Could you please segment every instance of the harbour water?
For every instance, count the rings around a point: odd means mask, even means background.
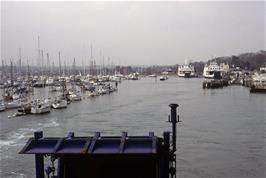
[[[265,122],[266,94],[251,94],[248,88],[240,86],[230,86],[222,89],[208,90],[202,90],[202,79],[185,79],[172,77],[165,81],[159,81],[149,78],[133,81],[123,81],[118,87],[118,91],[108,95],[84,99],[80,102],[70,104],[67,109],[53,110],[50,114],[42,115],[30,115],[11,118],[7,117],[16,111],[12,110],[0,112],[0,152],[1,156],[0,177],[18,177],[29,178],[34,177],[34,155],[19,155],[18,152],[25,144],[28,138],[32,136],[34,131],[40,130],[44,131],[44,136],[66,136],[68,132],[72,131],[79,136],[91,136],[96,131],[101,131],[103,135],[121,135],[121,131],[127,131],[129,135],[148,135],[149,131],[154,131],[157,136],[161,136],[164,131],[170,130],[170,124],[166,122],[170,110],[168,103],[176,103],[180,105],[179,112],[182,122],[178,124],[177,133],[177,177],[265,177],[265,150]],[[39,94],[48,92],[40,89]]]

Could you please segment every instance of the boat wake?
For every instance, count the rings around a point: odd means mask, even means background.
[[[0,143],[0,150],[1,150],[7,147],[13,146],[17,146],[20,142],[20,140],[25,140],[26,136],[31,134],[32,136],[32,132],[36,131],[36,129],[24,128],[22,128],[20,129],[15,132],[13,131],[8,134],[7,138],[2,140],[1,138]],[[25,144],[23,143],[25,142],[21,142],[21,145]]]
[[[38,127],[36,128],[21,128],[16,131],[13,131],[9,133],[5,139],[0,139],[0,153],[4,153],[6,151],[11,147],[15,147],[24,145],[26,140],[30,137],[34,136],[33,135],[33,132],[40,130],[44,129],[42,128],[47,128],[59,126],[59,125],[60,124],[55,121],[51,121],[53,122],[43,123],[38,123]]]

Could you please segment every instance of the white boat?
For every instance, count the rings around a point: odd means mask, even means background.
[[[98,89],[98,93],[101,95],[109,93],[110,92],[106,89],[108,88],[102,87]]]
[[[128,76],[128,80],[138,80],[140,78],[138,76],[140,75],[137,73],[132,73],[134,74],[129,74]]]
[[[21,102],[21,100],[15,100],[8,102],[6,105],[6,109],[13,109],[22,107],[25,103]]]
[[[149,76],[149,77],[154,78],[158,77],[157,76],[156,74],[152,74],[150,75]]]
[[[95,91],[91,92],[88,92],[88,96],[91,97],[99,96],[100,95],[99,92]]]
[[[50,106],[51,106],[54,101],[55,100],[53,100],[50,98],[46,98],[45,100],[44,98],[44,103]]]
[[[206,64],[203,71],[203,75],[205,78],[216,79],[221,79],[223,70],[216,62],[211,62],[210,65],[208,65]]]
[[[169,78],[165,75],[161,76],[159,78],[160,81],[164,81],[168,79]]]
[[[58,92],[63,90],[63,87],[61,86],[51,86],[51,92]]]
[[[257,92],[266,93],[266,73],[260,73],[262,74],[255,73],[252,78],[252,83],[251,87],[250,92]]]
[[[121,77],[119,76],[114,75],[113,77],[112,75],[112,81],[115,82],[121,82]]]
[[[31,113],[34,114],[42,114],[49,113],[51,108],[49,104],[47,103],[42,102],[37,100],[38,101],[34,101],[31,106]]]
[[[67,108],[67,101],[63,99],[58,99],[57,101],[56,99],[52,105],[52,108],[57,109]]]
[[[179,77],[190,78],[195,76],[195,73],[194,66],[189,65],[185,64],[186,65],[182,65],[178,66],[178,75]]]
[[[49,86],[53,85],[54,83],[54,79],[52,77],[48,77],[50,78],[46,79],[46,85]]]
[[[5,110],[6,109],[5,105],[3,101],[0,101],[0,112]]]
[[[117,91],[117,88],[115,88],[109,84],[107,84],[102,86],[98,89],[98,93],[101,95],[105,94],[109,94],[115,91]]]
[[[70,92],[69,95],[69,99],[72,101],[81,101],[82,100],[82,96],[77,93]]]
[[[21,98],[21,95],[17,93],[16,93],[12,95],[13,100],[17,100]]]

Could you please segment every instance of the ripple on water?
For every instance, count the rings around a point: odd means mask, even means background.
[[[44,123],[40,123],[36,124],[39,126],[36,128],[21,128],[16,131],[11,131],[13,132],[8,133],[6,138],[0,140],[0,153],[2,153],[9,149],[9,147],[13,147],[17,146],[24,145],[27,138],[32,136],[32,133],[43,128],[47,128],[59,126],[59,125],[60,124],[55,121],[51,121],[53,122]]]

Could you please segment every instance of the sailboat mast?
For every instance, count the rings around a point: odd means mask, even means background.
[[[47,73],[49,77],[50,75],[50,66],[49,53],[46,54],[47,58]]]
[[[21,69],[22,65],[21,67],[21,48],[19,48],[19,76],[21,76],[21,71],[22,73]]]
[[[38,65],[41,59],[39,58],[41,58],[40,55],[41,55],[40,48],[40,36],[38,36],[38,60],[36,64],[36,67],[38,67]]]
[[[4,77],[5,71],[4,72],[5,68],[4,60],[2,58],[2,61],[1,72],[2,70],[1,74],[1,78],[3,81]]]
[[[94,75],[93,68],[93,48],[91,43],[90,48],[90,53],[89,66],[89,73],[90,75]]]
[[[83,75],[85,76],[87,74],[85,73],[86,71],[84,60],[82,60],[83,70]]]
[[[52,75],[54,76],[55,65],[53,60],[52,65]]]
[[[11,59],[10,58],[11,71],[11,87],[13,87],[13,63]]]
[[[75,78],[76,72],[76,66],[75,57],[74,59],[73,64],[73,68],[74,72],[73,70],[74,76]]]
[[[41,54],[42,58],[41,63],[41,74],[43,77],[43,63],[44,59],[43,50],[41,50]]]
[[[60,50],[59,53],[59,76],[61,76],[61,59]]]

